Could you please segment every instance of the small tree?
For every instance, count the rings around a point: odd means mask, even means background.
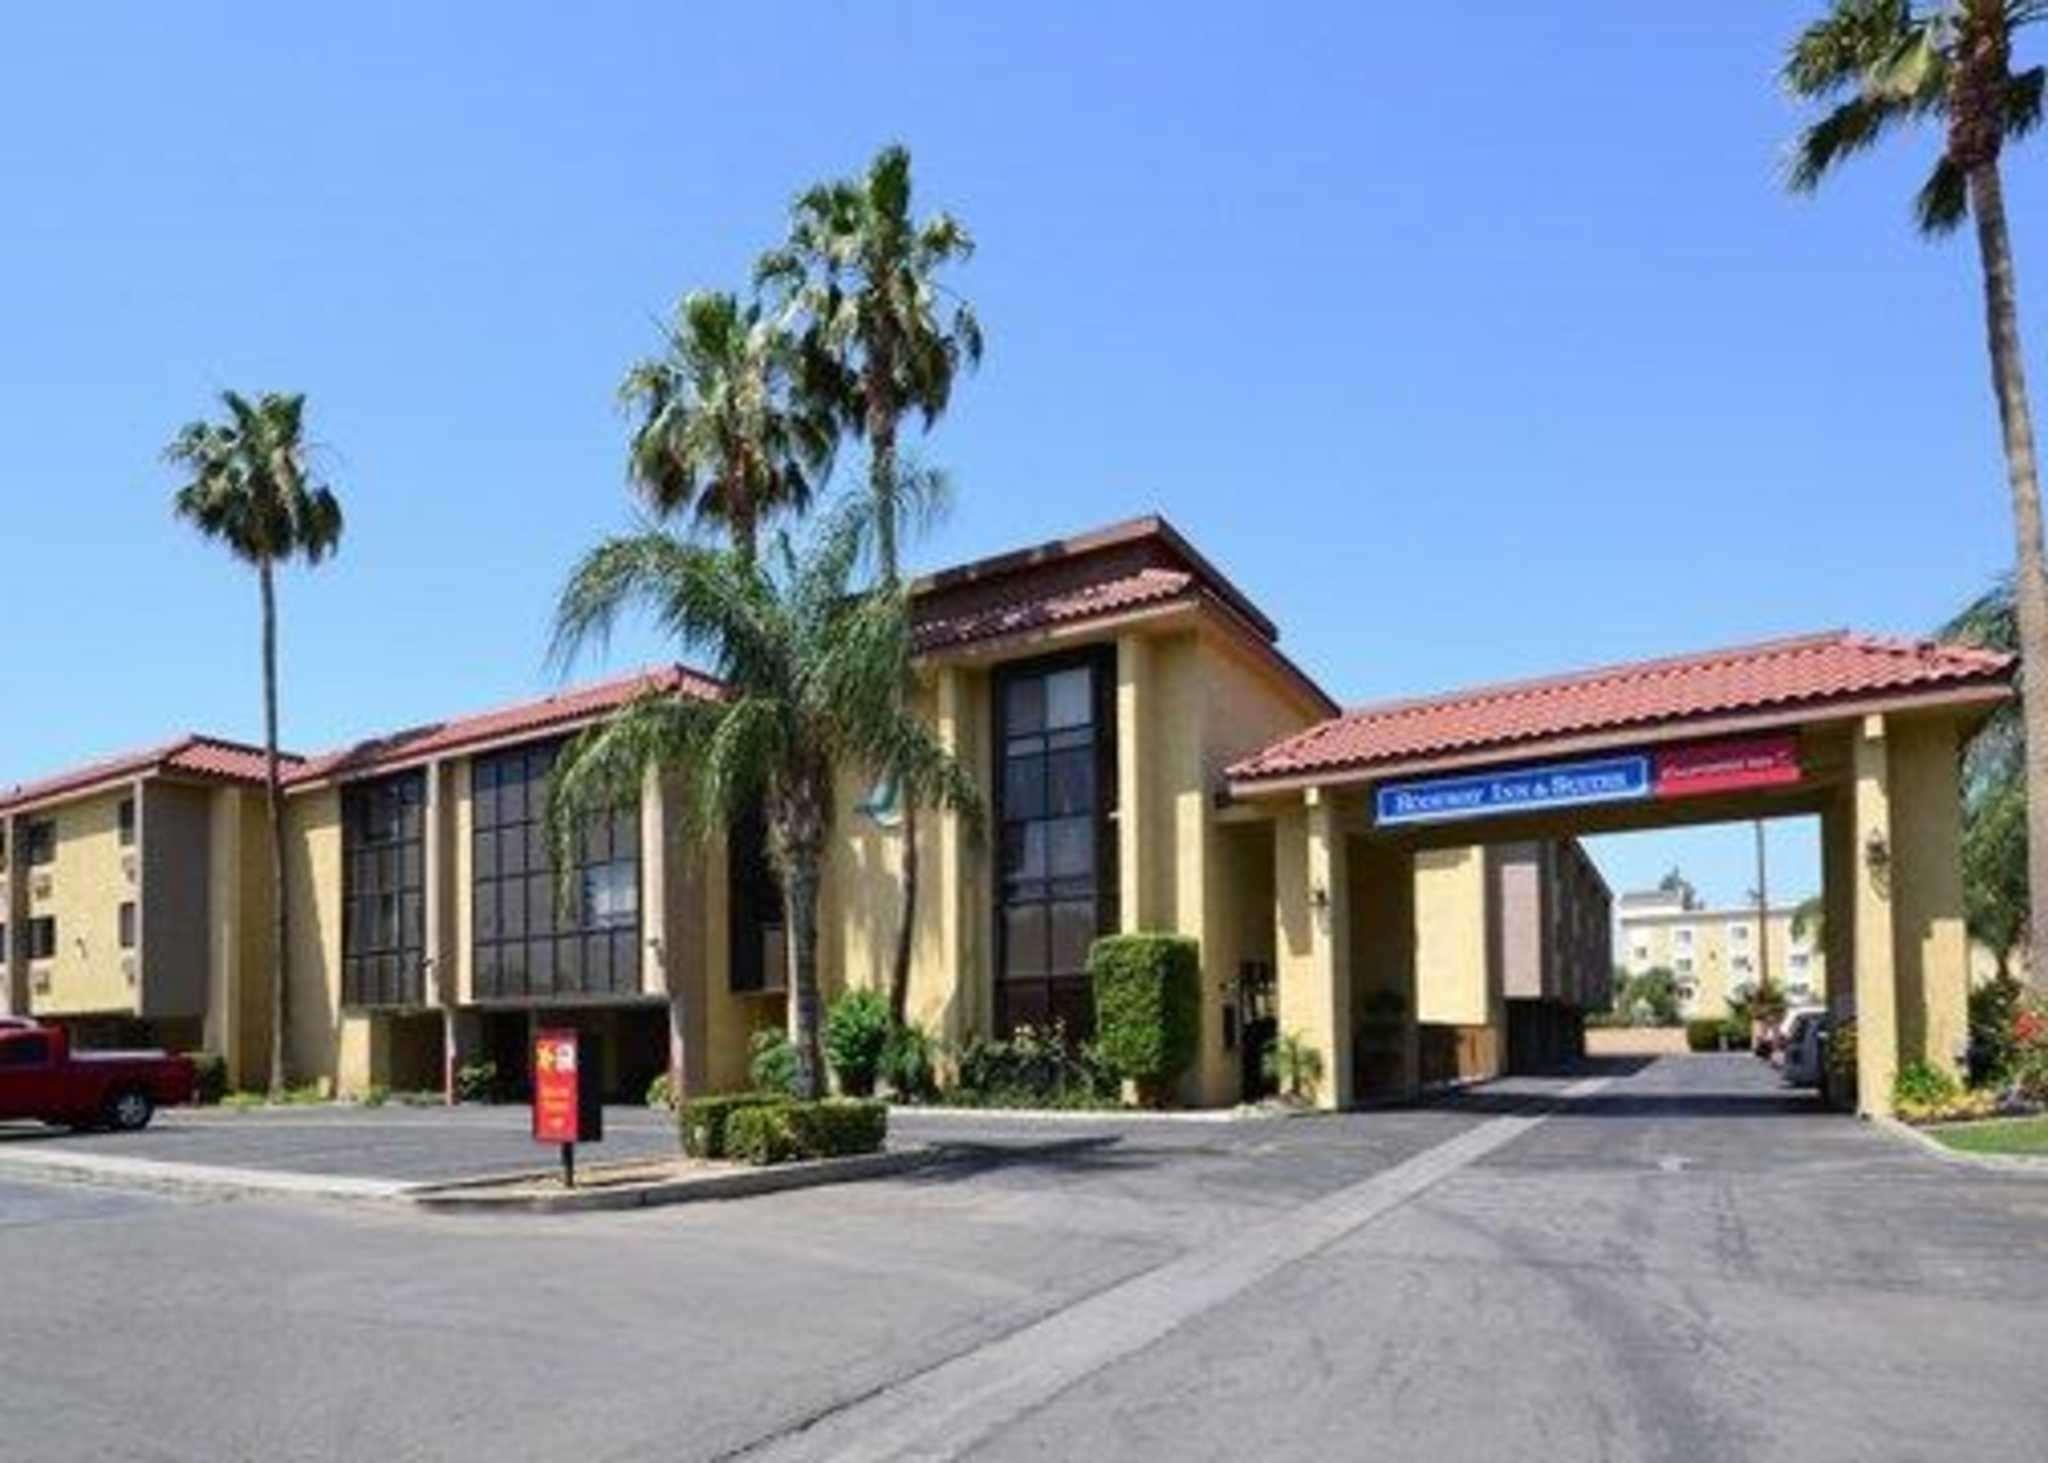
[[[785,540],[774,569],[736,553],[689,544],[660,529],[611,540],[590,551],[573,572],[557,607],[555,655],[563,663],[607,635],[622,610],[641,608],[682,645],[708,651],[727,692],[710,702],[646,694],[569,746],[550,780],[546,823],[558,867],[567,870],[581,820],[636,796],[650,769],[673,778],[689,791],[683,809],[703,834],[721,834],[757,805],[765,812],[770,859],[782,883],[789,937],[790,1038],[797,1052],[797,1095],[811,1099],[822,1092],[817,906],[839,799],[838,772],[848,766],[895,766],[927,801],[959,810],[978,829],[981,805],[969,774],[902,703],[899,692],[910,650],[909,610],[901,590],[857,592],[850,579],[860,544],[842,515],[799,559]]]

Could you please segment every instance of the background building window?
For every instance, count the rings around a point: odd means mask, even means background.
[[[56,920],[54,916],[39,916],[31,919],[28,928],[28,958],[32,960],[44,960],[53,958],[56,952],[57,942]]]
[[[425,772],[411,771],[344,787],[342,795],[343,833],[343,1003],[351,1006],[419,1005],[424,998],[424,832]]]
[[[117,935],[119,948],[126,950],[134,950],[136,942],[136,904],[132,901],[124,901],[119,905],[117,913]]]
[[[44,819],[28,823],[25,837],[28,861],[31,866],[46,865],[54,861],[56,849],[56,828],[53,820]]]
[[[118,804],[117,817],[118,841],[120,846],[125,847],[132,846],[135,840],[136,804],[133,798],[125,798]]]
[[[472,764],[474,989],[479,999],[516,999],[581,994],[637,995],[641,993],[639,807],[635,802],[587,822],[577,838],[574,869],[564,901],[545,830],[547,780],[562,744],[551,742],[477,758]]]

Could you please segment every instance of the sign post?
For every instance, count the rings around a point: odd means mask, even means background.
[[[570,1027],[537,1030],[534,1037],[532,1131],[535,1142],[559,1144],[565,1187],[575,1187],[575,1145],[603,1140],[599,1065],[582,1052],[580,1032]]]

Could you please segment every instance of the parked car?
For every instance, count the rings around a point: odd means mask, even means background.
[[[133,1131],[147,1127],[158,1107],[190,1103],[195,1090],[195,1067],[188,1058],[157,1051],[125,1052],[72,1052],[68,1032],[60,1027],[33,1026],[0,1028],[0,1119],[34,1119],[65,1126]]]
[[[1796,1024],[1800,1017],[1825,1013],[1825,1006],[1806,1004],[1788,1008],[1779,1022],[1769,1030],[1759,1047],[1760,1054],[1767,1056],[1774,1066],[1782,1068],[1786,1062]]]
[[[1796,1087],[1819,1088],[1823,1081],[1826,1038],[1831,1022],[1825,1009],[1806,1008],[1797,1013],[1787,1034],[1782,1068],[1785,1084]]]

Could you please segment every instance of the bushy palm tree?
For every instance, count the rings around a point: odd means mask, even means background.
[[[629,449],[629,474],[649,505],[662,515],[688,511],[698,520],[723,526],[740,555],[754,557],[761,525],[779,511],[803,512],[828,471],[838,431],[830,408],[792,390],[797,353],[789,336],[756,305],[726,292],[699,291],[684,298],[667,330],[666,352],[632,366],[619,393],[637,418]]]
[[[1965,917],[1970,934],[1994,953],[2002,975],[2008,971],[2012,952],[2028,942],[2030,930],[2026,735],[2022,711],[2027,695],[2024,672],[2020,702],[2005,702],[1994,710],[1969,744],[1964,761],[1963,861]],[[1941,628],[1939,636],[2010,653],[2020,648],[2013,577],[2006,574]]]
[[[803,343],[806,387],[815,399],[831,403],[849,428],[866,439],[870,452],[869,486],[876,557],[883,589],[893,592],[900,582],[899,538],[920,476],[904,470],[897,445],[903,417],[915,411],[928,429],[947,408],[957,374],[980,361],[984,339],[974,310],[939,281],[943,269],[972,257],[973,240],[963,225],[943,211],[918,222],[912,216],[911,155],[899,144],[878,152],[863,176],[817,185],[795,200],[787,243],[761,257],[756,282],[776,294]],[[900,1027],[904,1020],[919,881],[917,802],[909,778],[895,778],[902,811],[904,904],[889,984],[892,1017]]]
[[[226,415],[219,421],[195,420],[182,427],[165,450],[166,460],[190,476],[174,496],[174,512],[257,570],[261,601],[266,790],[274,900],[269,1089],[274,1097],[284,1090],[290,942],[278,744],[275,568],[296,558],[316,564],[337,547],[343,530],[343,514],[334,492],[311,474],[304,434],[304,395],[265,393],[252,400],[228,390],[220,396]]]
[[[860,554],[860,532],[848,515],[836,515],[800,559],[783,539],[774,565],[686,542],[658,529],[613,539],[594,548],[576,567],[557,605],[555,650],[562,661],[606,637],[620,612],[643,609],[683,647],[706,653],[728,693],[715,703],[646,695],[570,745],[551,780],[547,818],[561,868],[581,819],[637,796],[650,769],[672,777],[686,789],[685,812],[700,830],[719,835],[757,805],[764,813],[770,860],[781,881],[789,940],[790,1036],[799,1060],[798,1094],[815,1097],[824,1082],[819,1052],[818,901],[843,768],[888,765],[923,799],[961,810],[978,828],[981,807],[970,777],[902,702],[901,687],[910,652],[909,612],[901,588],[856,591],[851,579]]]
[[[1943,128],[1943,147],[1914,205],[1921,231],[1940,236],[1973,219],[1984,285],[1987,339],[2016,531],[2016,603],[2020,645],[2029,664],[2048,665],[2048,572],[2044,570],[2038,475],[2019,330],[2013,257],[2003,197],[2000,161],[2005,144],[2034,130],[2042,116],[2044,68],[2012,69],[2013,33],[2048,14],[2048,0],[1955,0],[1922,9],[1907,0],[1835,0],[1828,13],[1798,36],[1782,72],[1788,87],[1800,97],[1830,102],[1830,110],[1797,139],[1788,177],[1795,190],[1811,190],[1840,163],[1907,123],[1930,122]],[[2048,912],[2048,697],[2031,697],[2025,703],[2030,907]],[[2048,970],[2048,918],[2031,920],[2030,966],[2039,980]]]

